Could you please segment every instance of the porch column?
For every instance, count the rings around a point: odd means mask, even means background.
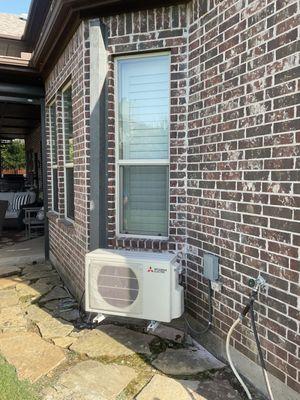
[[[90,45],[90,161],[90,197],[90,250],[107,247],[107,183],[108,179],[107,168],[107,72],[107,27],[98,19],[94,19],[90,21],[89,29]]]
[[[42,153],[42,169],[43,191],[43,196],[44,214],[46,217],[48,210],[48,196],[47,173],[47,141],[46,137],[45,114],[45,100],[41,98],[40,102],[41,118],[40,133],[41,137]],[[48,219],[49,218],[45,217],[45,225],[44,229],[45,235],[45,259],[48,260],[49,258],[49,228]]]

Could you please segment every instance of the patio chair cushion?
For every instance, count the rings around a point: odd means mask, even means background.
[[[31,204],[30,203],[30,197],[29,193],[27,194],[23,194],[15,195],[11,208],[12,211],[19,211],[23,205]]]
[[[15,193],[13,192],[0,192],[0,202],[1,200],[6,201],[8,201],[9,205],[9,207],[12,202],[15,195]]]
[[[29,203],[26,204],[31,204],[35,202],[36,196],[35,192],[29,191],[25,192],[0,192],[0,200],[5,200],[9,202],[8,208],[5,215],[5,219],[9,219],[9,220],[18,218],[20,214],[21,210],[13,210],[13,203],[14,199],[16,196],[25,195],[29,195],[30,199]]]

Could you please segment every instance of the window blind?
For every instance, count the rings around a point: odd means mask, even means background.
[[[147,234],[155,236],[166,235],[167,229],[167,195],[168,171],[165,166],[124,166],[121,173],[123,182],[123,199],[124,203],[123,212],[123,225],[122,229],[124,233],[141,234]]]
[[[168,154],[169,104],[169,59],[166,55],[159,57],[148,57],[140,59],[130,59],[122,61],[120,65],[120,82],[121,92],[119,108],[120,138],[120,158],[128,160],[141,159],[168,159]]]
[[[123,58],[118,60],[118,116],[119,138],[118,160],[119,188],[119,227],[120,233],[142,236],[168,236],[168,228],[169,144],[170,76],[170,64],[169,55],[155,55],[151,56]]]

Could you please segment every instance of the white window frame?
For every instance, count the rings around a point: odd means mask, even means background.
[[[65,130],[64,109],[64,100],[63,95],[65,91],[71,87],[71,91],[72,89],[72,84],[71,79],[69,82],[62,87],[61,91],[62,113],[62,121],[63,143],[63,153],[64,175],[64,218],[68,221],[72,222],[72,224],[75,220],[75,192],[74,195],[74,219],[71,219],[71,218],[67,216],[67,204],[68,206],[67,197],[67,183],[66,181],[67,177],[67,173],[66,173],[68,168],[73,168],[73,175],[74,173],[74,162],[72,163],[66,163],[66,157],[65,136]],[[72,123],[73,121],[73,114],[72,116]],[[73,107],[72,110],[73,112]],[[74,130],[73,133],[74,135]]]
[[[50,138],[50,152],[51,172],[51,183],[52,181],[51,190],[51,196],[52,200],[51,209],[54,212],[58,213],[59,211],[59,201],[57,205],[57,210],[54,209],[54,187],[53,182],[54,184],[54,178],[53,180],[54,175],[53,170],[57,170],[57,182],[58,180],[58,148],[57,143],[58,145],[57,134],[56,111],[56,99],[54,98],[48,105],[49,124]],[[57,151],[56,158],[56,164],[53,163],[53,147],[52,142],[53,144],[53,139],[52,135],[53,135],[52,127],[51,108],[54,104],[55,106],[55,115],[56,135],[56,153]],[[57,186],[57,192],[58,190],[58,184]]]
[[[120,238],[131,238],[157,240],[169,240],[170,224],[170,195],[169,191],[170,173],[170,120],[169,118],[168,141],[168,159],[149,159],[127,160],[120,160],[119,155],[119,111],[118,107],[119,95],[119,87],[118,76],[119,78],[118,64],[119,60],[133,59],[160,56],[169,56],[171,66],[171,57],[170,52],[165,51],[163,52],[154,52],[134,54],[123,56],[114,57],[115,85],[115,94],[114,98],[115,110],[115,159],[116,173],[115,188],[116,220],[116,236]],[[168,166],[168,185],[166,194],[167,200],[167,230],[168,236],[135,234],[127,234],[120,232],[121,220],[120,215],[122,207],[121,206],[121,195],[120,186],[121,182],[120,175],[120,168],[127,165],[140,165],[145,166],[149,165],[164,166]],[[171,85],[169,85],[169,111],[171,106]],[[169,81],[170,83],[171,70],[169,72]]]

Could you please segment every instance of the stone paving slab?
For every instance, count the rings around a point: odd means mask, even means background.
[[[66,359],[63,350],[43,340],[36,333],[23,332],[13,333],[9,332],[9,333],[0,334],[0,352],[10,364],[14,365],[17,371],[19,379],[27,379],[34,382],[54,369]]]
[[[41,322],[52,318],[51,314],[48,311],[41,308],[36,305],[32,304],[33,305],[29,305],[26,309],[26,312],[29,319],[36,323],[39,322]]]
[[[24,313],[20,306],[11,306],[13,307],[1,308],[0,311],[0,332],[4,332],[13,331],[17,332],[22,331],[26,331],[27,329],[27,320],[24,316]]]
[[[70,322],[79,319],[80,315],[79,310],[77,309],[72,309],[70,310],[56,310],[53,312],[53,316],[59,318],[63,319]]]
[[[54,272],[52,274],[42,278],[38,279],[37,283],[43,283],[50,284],[54,286],[62,286],[63,284],[58,274]]]
[[[200,382],[198,387],[197,392],[201,394],[205,399],[210,400],[242,400],[242,398],[239,394],[237,390],[235,390],[227,380],[223,378],[216,378],[208,381]]]
[[[67,298],[65,298],[56,300],[52,300],[43,304],[43,308],[44,307],[52,311],[55,311],[63,309],[65,310],[67,309],[71,309],[75,307],[78,309],[78,305],[76,301],[73,299],[69,297]]]
[[[186,334],[182,331],[178,329],[160,324],[151,335],[157,336],[163,339],[165,339],[176,342],[177,343],[182,343],[184,339],[185,335]]]
[[[48,265],[28,265],[0,269],[0,352],[16,369],[20,379],[29,379],[32,383],[48,374],[53,378],[52,386],[43,389],[43,400],[133,400],[129,393],[140,390],[149,378],[155,375],[134,399],[139,400],[241,400],[222,371],[212,374],[212,381],[202,381],[194,380],[198,373],[208,370],[223,368],[224,364],[216,359],[201,346],[194,341],[188,349],[180,345],[184,337],[184,332],[161,324],[153,334],[145,334],[112,323],[108,323],[91,330],[78,328],[88,326],[71,322],[80,318],[77,303],[64,287],[58,274]],[[158,355],[151,365],[167,374],[186,379],[184,380],[173,379],[162,375],[150,367],[146,366],[145,361],[136,362],[140,357],[129,359],[125,357],[142,354],[154,357],[149,346],[155,338],[156,349],[168,347],[166,351]],[[64,360],[68,361],[58,374],[53,372]],[[102,362],[90,359],[102,357]],[[141,377],[138,384],[132,380]],[[121,394],[130,382],[130,388]],[[178,342],[176,349],[172,342]],[[29,329],[39,333],[27,332]],[[132,361],[134,369],[129,366]],[[78,354],[72,354],[69,349]]]
[[[21,270],[20,267],[16,266],[12,266],[0,265],[0,277],[5,277],[13,275],[19,274]]]
[[[66,336],[68,337],[64,337],[54,338],[52,339],[53,343],[58,346],[64,348],[68,348],[78,339],[74,337]]]
[[[47,264],[29,264],[31,265],[27,265],[23,266],[22,271],[23,274],[27,274],[32,273],[38,271],[55,271],[51,265]]]
[[[29,300],[33,301],[38,300],[42,296],[48,293],[52,288],[53,287],[46,284],[38,284],[36,283],[31,285],[30,286],[28,282],[23,282],[16,285],[16,289],[18,293],[19,298],[23,301]]]
[[[208,400],[196,392],[198,387],[199,383],[198,381],[180,381],[160,375],[155,375],[144,389],[140,393],[136,398],[136,400]]]
[[[8,289],[13,288],[15,288],[18,283],[22,282],[22,280],[20,276],[16,275],[12,275],[12,276],[1,278],[0,279],[0,290]]]
[[[29,280],[35,280],[45,278],[52,278],[57,277],[57,273],[51,270],[34,270],[31,272],[29,272],[23,275],[24,279]]]
[[[80,354],[85,354],[92,358],[103,357],[109,357],[114,358],[122,356],[130,356],[136,353],[152,355],[149,346],[149,345],[154,338],[152,336],[144,334],[118,326],[109,324],[100,327],[81,336],[75,344],[71,346],[71,350],[72,350]]]
[[[168,349],[164,352],[159,354],[157,358],[152,362],[152,365],[164,373],[170,375],[176,375],[180,376],[195,375],[203,371],[224,368],[225,365],[214,357],[214,356],[201,346],[203,348],[173,349]]]
[[[115,400],[116,398],[123,390],[137,375],[133,369],[126,366],[114,365],[113,364],[107,365],[96,361],[88,360],[80,363],[72,367],[62,375],[54,389],[52,390],[43,397],[43,400]]]
[[[66,298],[69,298],[70,296],[66,290],[61,287],[60,287],[57,286],[53,289],[39,301],[39,303],[43,304],[53,300],[58,300]]]
[[[42,337],[46,339],[59,338],[67,336],[73,331],[74,327],[73,325],[65,321],[59,319],[53,318],[48,318],[50,319],[45,319],[36,323],[40,331]]]
[[[4,290],[0,291],[0,309],[3,308],[11,307],[16,305],[19,303],[19,299],[14,289],[6,289],[8,290]]]

